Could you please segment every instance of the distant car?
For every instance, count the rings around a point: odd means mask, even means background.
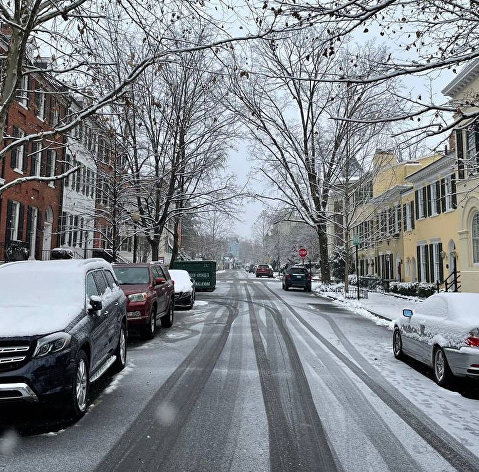
[[[106,372],[112,366],[117,372],[125,367],[127,352],[127,327],[125,295],[119,287],[110,264],[101,259],[78,260],[30,261],[3,264],[0,268],[0,403],[9,400],[24,400],[34,402],[56,398],[74,418],[82,416],[87,409],[90,384]]]
[[[393,343],[393,352],[395,357],[399,359],[406,355],[411,357],[433,368],[434,379],[441,386],[446,386],[452,383],[455,376],[462,377],[479,378],[479,294],[469,293],[440,293],[431,296],[425,300],[415,312],[409,309],[403,309],[403,317],[394,322]]]
[[[254,264],[250,264],[248,270],[249,273],[253,273],[255,272],[256,266]]]
[[[139,332],[146,339],[152,339],[155,335],[158,323],[161,319],[161,327],[168,328],[172,326],[174,318],[174,306],[175,302],[174,283],[165,267],[156,263],[149,264],[144,263],[136,264],[114,264],[113,269],[122,289],[127,297],[127,315],[129,328]]]
[[[271,266],[266,264],[259,264],[256,268],[255,273],[256,277],[261,277],[265,276],[271,278],[273,277],[273,270]]]
[[[175,306],[185,306],[189,309],[193,308],[195,300],[195,282],[191,278],[189,274],[186,270],[180,270],[170,269],[169,273],[171,277],[174,282],[175,296]]]
[[[312,288],[311,279],[311,275],[309,271],[305,267],[301,266],[292,266],[285,269],[284,274],[282,286],[283,290],[289,290],[290,287],[297,288],[303,288],[307,292],[311,292]]]

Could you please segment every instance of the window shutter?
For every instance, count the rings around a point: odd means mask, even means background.
[[[52,158],[52,150],[47,150],[46,159],[46,176],[51,176],[52,174],[52,163],[53,165]]]
[[[47,149],[43,149],[41,153],[41,159],[40,174],[41,176],[45,176],[47,175],[46,171],[47,165]]]
[[[412,202],[410,202],[410,209],[411,223],[411,227],[414,231],[415,227],[414,208],[414,203]]]
[[[11,218],[12,220],[13,206],[13,202],[10,200],[8,200],[7,203],[6,225],[5,238],[5,243],[6,243],[10,242],[11,238],[11,233],[12,223]]]
[[[27,81],[26,104],[27,108],[30,108],[32,99],[32,81],[30,75],[29,75],[27,79]]]
[[[423,212],[423,216],[426,217],[428,216],[428,204],[427,191],[427,187],[423,187],[422,189],[423,201],[422,200],[423,205],[422,212]]]
[[[35,248],[36,246],[35,255],[35,259],[40,260],[42,259],[41,254],[40,244],[41,240],[42,217],[42,213],[39,209],[37,212],[37,226],[36,239],[36,243]]]
[[[401,210],[401,205],[399,205],[395,208],[397,208],[397,220],[398,232],[401,232],[401,223],[402,219]]]
[[[443,260],[441,254],[443,249],[442,248],[442,243],[438,243],[438,248],[439,266],[439,282],[442,283],[443,283],[444,279],[443,262]]]
[[[441,213],[441,186],[440,181],[436,181],[435,183],[436,191],[436,199],[434,203],[436,207],[436,213],[439,214]]]
[[[38,148],[38,142],[33,141],[32,144],[30,159],[30,175],[34,175],[35,169],[36,159],[38,158],[37,154]]]
[[[428,245],[424,245],[424,255],[425,261],[424,259],[426,272],[425,276],[425,280],[426,282],[430,282],[429,262],[429,249]]]
[[[11,162],[10,164],[12,169],[17,168],[18,162],[18,147],[16,147],[12,149],[11,154]],[[18,127],[14,126],[13,127],[13,134],[14,138],[19,136],[19,131]],[[16,140],[12,140],[13,143]]]
[[[417,246],[417,256],[416,260],[417,270],[417,280],[420,281],[421,279],[421,255],[420,246]]]
[[[51,106],[51,96],[49,93],[45,92],[44,97],[44,121],[48,123],[49,124],[51,124],[50,116]]]
[[[479,165],[479,122],[477,117],[473,127],[474,137],[475,148],[476,156],[476,165]]]
[[[28,206],[27,211],[27,219],[26,240],[27,244],[29,251],[31,247],[32,222],[33,214],[33,208],[30,206]]]
[[[17,236],[17,240],[22,241],[24,240],[24,236],[23,232],[24,228],[24,205],[20,204],[19,207],[18,229]]]
[[[435,277],[434,262],[434,251],[433,244],[429,244],[429,270],[430,278],[429,282],[434,283],[436,282]]]
[[[65,244],[66,238],[66,214],[63,210],[61,213],[60,226],[60,244],[63,245]]]
[[[418,195],[419,197],[419,192],[417,189],[415,192],[415,218],[418,219],[419,219],[419,200]]]
[[[406,231],[407,229],[407,217],[406,204],[403,204],[403,230]]]
[[[456,179],[455,174],[452,174],[451,177],[451,183],[452,201],[452,208],[457,208],[457,204],[456,185]]]

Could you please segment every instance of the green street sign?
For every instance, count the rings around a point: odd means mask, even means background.
[[[353,244],[356,246],[360,245],[359,244],[359,237],[358,235],[354,235],[353,240]]]

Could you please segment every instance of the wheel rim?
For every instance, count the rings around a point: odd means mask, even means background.
[[[445,362],[443,350],[439,349],[436,351],[435,360],[435,369],[436,377],[438,380],[442,380],[444,375],[445,367]]]
[[[126,363],[126,343],[125,334],[123,329],[122,327],[120,334],[120,353],[119,351],[120,356],[120,360],[123,365]]]
[[[87,372],[85,360],[81,359],[78,365],[76,376],[76,398],[78,407],[80,411],[84,411],[86,407],[87,385]]]
[[[155,314],[153,313],[151,314],[150,325],[150,329],[152,334],[154,334],[156,325],[156,321]]]
[[[394,352],[397,356],[400,353],[401,349],[401,342],[400,335],[398,331],[395,331],[394,334]]]

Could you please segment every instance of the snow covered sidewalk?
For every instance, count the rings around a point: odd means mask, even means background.
[[[378,324],[390,326],[390,321],[394,320],[400,317],[404,308],[409,308],[413,310],[417,309],[418,305],[422,303],[422,300],[414,297],[406,297],[404,298],[377,292],[368,292],[368,299],[346,299],[341,292],[328,291],[324,291],[324,286],[320,291],[320,284],[313,284],[313,291],[319,295],[326,296],[333,299],[342,304],[349,309],[360,315],[374,320]],[[379,321],[377,317],[380,317]]]

